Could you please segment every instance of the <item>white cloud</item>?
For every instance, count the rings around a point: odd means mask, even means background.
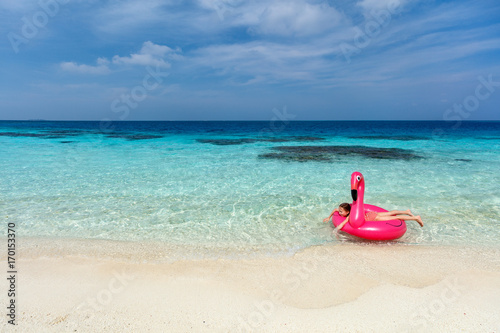
[[[469,58],[477,54],[499,50],[498,38],[486,38],[498,32],[498,24],[463,31],[458,22],[466,21],[472,16],[477,15],[467,6],[449,6],[438,7],[427,13],[415,16],[406,16],[404,20],[394,17],[389,25],[385,27],[377,38],[373,38],[368,46],[359,50],[354,56],[351,64],[347,64],[339,46],[343,42],[353,43],[353,33],[344,22],[328,33],[313,34],[307,38],[283,42],[276,38],[267,39],[264,35],[254,41],[237,43],[213,44],[187,54],[187,59],[194,68],[213,69],[216,74],[226,78],[229,83],[239,83],[243,81],[247,84],[261,83],[308,84],[333,86],[378,85],[399,80],[407,80],[412,84],[416,84],[427,77],[432,77],[436,70],[447,73],[457,69],[457,61],[467,62]],[[266,31],[284,34],[286,30],[279,30],[280,17],[278,12],[273,30]],[[292,10],[283,13],[284,17],[291,17]],[[387,7],[387,1],[380,1]],[[303,16],[310,17],[311,13]]]
[[[107,74],[111,72],[108,66],[109,61],[103,58],[99,58],[97,61],[97,66],[88,65],[84,64],[78,64],[74,62],[64,62],[60,64],[61,69],[69,72],[81,74],[94,74],[98,75]]]
[[[213,10],[214,10],[222,21],[225,17],[226,13],[229,12],[233,11],[233,9],[237,7],[243,3],[243,0],[197,0],[198,4],[203,8]]]
[[[357,5],[363,9],[365,16],[369,16],[372,11],[385,10],[390,10],[394,9],[400,11],[402,8],[409,0],[361,0]]]
[[[167,53],[171,53],[175,51],[173,50],[167,46],[155,44],[150,41],[145,41],[147,42],[144,42],[142,47],[140,51],[141,54],[149,54],[153,56],[157,56],[162,57],[166,55]]]
[[[164,0],[126,0],[124,1],[114,1],[110,2],[102,8],[95,18],[95,23],[99,28],[100,30],[111,33],[122,33],[143,24],[151,24],[156,23],[162,19],[162,6],[170,3],[172,1]]]
[[[152,27],[160,27],[174,35],[187,35],[193,38],[197,38],[201,35],[212,35],[234,28],[246,28],[253,33],[261,35],[302,37],[327,32],[344,22],[346,16],[329,4],[327,0],[255,0],[251,1],[237,0],[196,0],[196,6],[179,6],[179,0],[128,0],[118,3],[111,3],[102,8],[96,18],[95,26],[101,31],[114,34],[130,34],[134,29]]]
[[[122,65],[129,65],[156,66],[163,68],[169,68],[170,64],[163,59],[167,56],[171,55],[175,58],[179,57],[178,53],[180,49],[174,50],[167,46],[155,44],[149,41],[145,41],[139,53],[133,54],[127,57],[123,57],[116,55],[112,58],[113,64]]]
[[[312,81],[330,64],[321,58],[336,51],[336,45],[324,45],[318,42],[296,45],[286,45],[275,43],[258,41],[240,44],[215,45],[200,49],[189,59],[191,64],[197,67],[207,67],[218,70],[221,75],[237,78],[236,82],[244,79],[246,84],[264,82],[268,83],[282,81],[288,82],[295,81]]]
[[[138,27],[138,34],[142,34],[149,25],[156,27],[147,33],[157,40],[182,40],[190,49],[182,57],[180,50],[146,41],[139,50],[109,58],[96,66],[80,65],[73,63],[64,63],[64,69],[74,72],[101,73],[125,66],[157,66],[168,69],[172,60],[181,58],[185,60],[176,64],[175,72],[184,73],[186,78],[215,75],[231,84],[283,83],[287,85],[298,84],[356,85],[360,82],[369,84],[394,80],[400,77],[435,71],[437,64],[454,61],[485,51],[496,50],[497,40],[483,38],[496,32],[466,30],[470,40],[466,40],[458,22],[464,22],[477,15],[469,5],[441,5],[424,13],[413,14],[409,11],[401,15],[394,15],[376,38],[372,38],[369,45],[354,55],[352,63],[347,64],[339,46],[343,41],[352,44],[356,34],[352,29],[354,23],[346,15],[339,2],[332,2],[332,7],[324,0],[197,0],[195,5],[177,6],[174,0],[148,0],[143,3],[136,0],[125,0],[120,7],[115,2],[107,3],[101,14],[106,13],[107,22],[99,23],[114,28],[113,32],[123,36],[138,37],[131,31]],[[374,11],[391,8],[391,4],[399,3],[399,10],[416,0],[360,0],[349,6],[357,20],[360,14],[369,15]],[[363,21],[358,27],[365,28]],[[163,34],[157,38],[153,33]]]
[[[208,27],[200,25],[196,22],[192,22],[192,26],[197,26],[207,31],[230,29],[236,27],[248,28],[251,33],[260,35],[300,37],[329,32],[344,21],[344,15],[323,0],[314,1],[306,0],[279,0],[275,1],[261,0],[248,1],[234,0],[198,0],[198,4],[201,8],[211,10],[208,15],[216,14],[220,19],[212,21]],[[203,19],[200,15],[197,19]]]
[[[109,64],[109,60],[105,59],[107,58],[99,57],[97,60],[97,64],[103,66],[107,66]]]
[[[151,66],[163,68],[169,68],[170,64],[163,59],[167,58],[174,59],[181,59],[180,49],[171,49],[170,47],[163,45],[155,44],[150,41],[146,41],[138,53],[123,57],[116,55],[113,57],[111,62],[105,58],[97,58],[97,66],[82,64],[78,64],[74,62],[64,62],[60,64],[61,69],[69,72],[83,74],[107,74],[111,73],[109,66],[111,64],[117,66],[132,65]]]
[[[306,36],[318,34],[324,32],[330,32],[342,21],[343,17],[337,10],[325,3],[313,4],[300,0],[294,1],[282,1],[271,3],[265,3],[266,6],[259,17],[256,25],[250,28],[251,30],[261,34],[277,35],[284,36]]]

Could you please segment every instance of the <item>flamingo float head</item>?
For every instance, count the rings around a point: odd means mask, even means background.
[[[354,202],[357,201],[358,197],[358,190],[360,186],[360,184],[364,184],[364,180],[363,175],[359,172],[353,172],[351,176],[351,195]]]
[[[358,228],[365,223],[364,206],[364,179],[363,175],[359,172],[353,172],[351,176],[351,194],[353,199],[353,203],[351,207],[350,217],[349,222],[353,228]]]

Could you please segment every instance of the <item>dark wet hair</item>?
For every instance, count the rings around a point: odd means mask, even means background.
[[[348,212],[348,216],[350,214],[351,206],[349,203],[342,203],[338,206],[341,207]]]

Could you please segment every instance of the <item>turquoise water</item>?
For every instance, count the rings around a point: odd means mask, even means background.
[[[153,241],[204,248],[232,248],[247,249],[264,246],[281,251],[293,251],[313,245],[339,241],[332,233],[332,226],[322,222],[339,202],[350,201],[350,174],[354,171],[363,172],[366,182],[365,202],[389,209],[410,209],[423,218],[426,227],[420,228],[416,222],[408,221],[408,231],[397,243],[425,245],[475,245],[496,246],[500,237],[500,122],[463,122],[457,130],[444,122],[294,122],[275,124],[268,122],[131,122],[115,123],[107,130],[98,122],[0,122],[0,214],[10,222],[16,222],[18,236],[100,239],[135,241]],[[340,241],[357,242],[341,234]],[[297,149],[276,147],[301,146]]]

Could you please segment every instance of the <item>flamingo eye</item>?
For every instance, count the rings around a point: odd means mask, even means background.
[[[362,177],[358,176],[356,177],[359,182],[361,179],[361,178]]]

